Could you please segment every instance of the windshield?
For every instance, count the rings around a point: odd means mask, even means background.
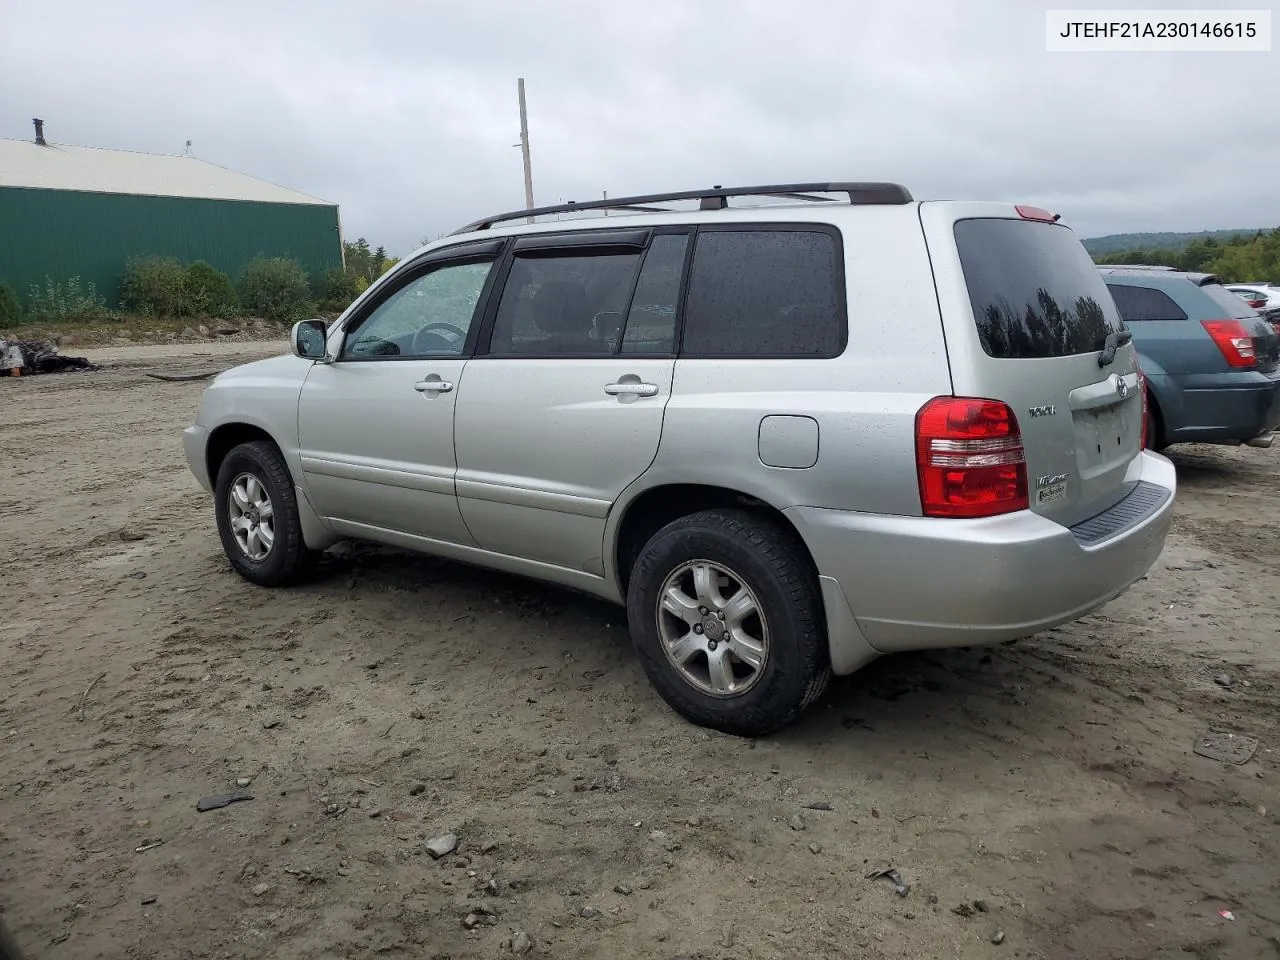
[[[1224,316],[1229,318],[1240,319],[1252,318],[1258,315],[1256,310],[1250,306],[1245,297],[1253,298],[1252,294],[1246,293],[1243,298],[1239,292],[1231,292],[1221,285],[1216,283],[1211,283],[1200,287],[1201,291],[1226,311]]]

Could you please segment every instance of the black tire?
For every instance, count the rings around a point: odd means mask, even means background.
[[[1168,448],[1161,434],[1161,427],[1160,418],[1153,404],[1149,404],[1146,415],[1146,434],[1147,438],[1146,449],[1158,452]]]
[[[215,486],[215,517],[224,552],[235,570],[244,578],[257,585],[272,587],[289,585],[300,581],[312,566],[316,554],[307,548],[303,539],[295,488],[283,457],[274,444],[266,441],[252,441],[233,448],[220,465]],[[232,529],[230,500],[233,482],[244,473],[252,476],[265,488],[272,507],[273,541],[264,558],[254,559],[241,548]]]
[[[701,512],[676,520],[659,530],[642,549],[631,573],[627,599],[630,632],[648,678],[671,707],[695,724],[742,736],[762,736],[789,725],[825,691],[832,674],[819,586],[811,561],[793,531],[776,521],[747,511],[726,509]],[[718,696],[705,692],[685,677],[666,654],[659,630],[658,603],[665,581],[681,567],[698,559],[729,568],[756,597],[769,633],[768,652],[755,683],[739,695]]]

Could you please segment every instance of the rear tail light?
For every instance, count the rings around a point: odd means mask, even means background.
[[[1029,501],[1023,442],[1015,415],[1009,406],[999,401],[959,397],[936,397],[924,405],[916,416],[917,463],[922,509],[925,516],[960,518],[986,517],[1026,509]]]
[[[1222,353],[1229,366],[1236,368],[1248,368],[1256,366],[1256,355],[1252,338],[1237,319],[1200,321]]]
[[[1245,300],[1249,306],[1254,309],[1259,309],[1265,306],[1267,302],[1266,300],[1252,299]]]

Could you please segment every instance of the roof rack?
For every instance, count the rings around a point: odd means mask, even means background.
[[[633,212],[671,212],[669,208],[651,206],[656,203],[698,199],[700,210],[726,209],[730,197],[754,196],[817,202],[832,202],[833,198],[813,194],[830,193],[846,193],[851,204],[881,205],[897,205],[911,203],[913,198],[906,188],[898,184],[886,182],[835,182],[733,187],[726,188],[718,185],[710,189],[635,196],[557,205],[507,212],[475,221],[455,231],[454,235],[488,229],[496,223],[545,215],[595,210],[621,210]]]

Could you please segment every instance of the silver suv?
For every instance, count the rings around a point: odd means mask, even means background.
[[[1144,575],[1163,548],[1176,485],[1172,464],[1143,447],[1145,388],[1134,349],[1101,276],[1072,233],[1042,209],[998,203],[918,202],[895,183],[826,183],[706,190],[517,211],[477,222],[410,255],[331,324],[307,320],[293,328],[293,354],[244,365],[214,379],[184,440],[191,471],[214,495],[217,527],[229,561],[248,581],[273,587],[298,580],[316,554],[341,538],[360,538],[543,579],[625,604],[634,643],[650,679],[671,706],[693,722],[748,736],[786,726],[822,693],[832,674],[848,674],[883,653],[1017,639],[1094,611]]]

